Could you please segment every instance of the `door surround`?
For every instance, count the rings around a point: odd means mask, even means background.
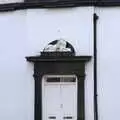
[[[84,93],[84,88],[85,70],[85,66],[86,62],[90,60],[92,56],[55,56],[59,54],[60,53],[50,56],[50,54],[48,53],[49,56],[43,55],[43,52],[42,55],[36,56],[32,56],[26,57],[27,61],[34,63],[34,73],[35,87],[35,109],[34,113],[35,119],[33,120],[42,120],[42,111],[42,80],[43,76],[47,74],[48,75],[76,75],[78,80],[77,85],[77,102],[78,100],[77,109],[77,120],[85,120],[85,110]],[[61,54],[63,55],[63,53]]]

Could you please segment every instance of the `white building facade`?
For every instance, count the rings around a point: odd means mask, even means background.
[[[115,2],[106,2],[104,1],[100,3],[87,1],[86,3],[79,2],[72,4],[74,5],[65,4],[66,6],[62,7],[61,2],[59,6],[59,1],[54,3],[44,2],[31,2],[15,1],[15,0],[10,3],[5,3],[9,1],[1,1],[0,10],[0,33],[1,38],[0,51],[1,54],[0,63],[0,120],[38,120],[35,116],[35,107],[36,101],[35,84],[34,75],[35,67],[33,62],[28,62],[26,59],[27,56],[39,56],[40,54],[49,43],[55,40],[60,40],[62,39],[70,43],[73,47],[75,51],[75,56],[90,56],[91,58],[89,61],[85,62],[84,93],[84,118],[79,120],[109,120],[120,119],[119,113],[120,109],[119,80],[119,64],[120,66],[119,60],[120,58],[119,51],[120,50],[119,43],[120,34],[119,36],[120,17],[119,12],[120,12],[119,1]],[[46,111],[47,107],[42,108],[42,116],[46,115]],[[71,100],[76,96],[72,96],[72,89],[73,88],[69,89],[72,97],[67,100]],[[76,117],[77,112],[73,109],[78,110],[74,106],[72,109]],[[56,97],[55,101],[59,101],[58,97],[58,93],[55,93]],[[42,101],[46,101],[43,95]],[[50,102],[53,106],[54,109],[54,103]],[[73,118],[67,117],[68,120]],[[59,89],[55,89],[52,91],[56,91]],[[70,93],[66,92],[66,96]],[[49,119],[57,119],[53,117]],[[77,106],[77,103],[72,105]],[[47,106],[44,102],[42,102],[43,104]],[[55,115],[60,113],[56,112]],[[71,102],[68,106],[74,102]],[[42,119],[46,119],[44,116]],[[74,119],[79,119],[75,117]],[[95,17],[98,16],[98,19]],[[55,4],[57,8],[55,8]],[[47,90],[50,91],[51,89]],[[77,92],[76,95],[77,98]]]

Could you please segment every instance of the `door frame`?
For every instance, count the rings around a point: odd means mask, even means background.
[[[26,57],[27,61],[35,63],[34,64],[34,73],[35,87],[35,105],[34,114],[35,112],[34,118],[35,116],[34,120],[42,120],[42,86],[42,77],[47,74],[48,75],[65,75],[69,75],[73,74],[77,76],[78,80],[77,85],[77,92],[78,90],[77,97],[78,104],[77,109],[77,120],[85,120],[85,104],[84,95],[85,97],[84,86],[85,72],[85,63],[91,59],[91,56],[28,56],[30,57]]]

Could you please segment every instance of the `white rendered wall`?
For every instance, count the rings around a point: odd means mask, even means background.
[[[98,8],[97,11],[96,11],[99,17],[98,24],[97,40],[98,44],[97,43],[98,49],[98,91],[98,96],[99,120],[119,120],[120,118],[120,92],[119,94],[120,88],[120,7],[116,7],[114,8]]]
[[[0,33],[2,33],[0,37],[0,42],[1,40],[0,47],[0,78],[0,120],[34,120],[34,78],[32,77],[33,73],[33,64],[26,62],[25,56],[38,55],[48,43],[54,40],[62,38],[71,43],[74,47],[77,55],[89,55],[93,56],[93,7],[79,7],[78,8],[56,9],[44,9],[24,10],[13,12],[4,13],[0,13]],[[86,66],[85,93],[85,113],[86,120],[93,120],[93,62],[93,58]]]
[[[24,11],[19,11],[17,12],[0,13],[0,62],[0,120],[33,120],[34,95],[34,81],[32,77],[33,73],[33,66],[30,64],[26,62],[25,57],[27,53],[28,49],[27,47],[28,39],[27,41],[26,20],[26,12]]]
[[[0,0],[0,4],[13,3],[19,2],[23,2],[25,0]]]

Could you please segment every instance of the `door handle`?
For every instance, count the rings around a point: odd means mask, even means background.
[[[63,117],[63,119],[73,119],[73,117],[71,116],[67,116]]]
[[[54,116],[50,116],[47,118],[52,119],[56,119],[56,117]]]

